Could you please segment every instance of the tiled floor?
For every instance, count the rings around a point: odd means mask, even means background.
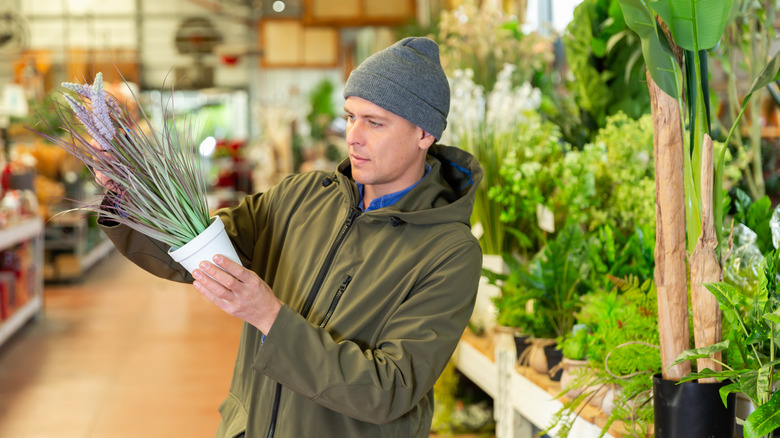
[[[87,273],[81,282],[45,286],[45,313],[37,322],[30,324],[8,343],[0,347],[0,438],[100,438],[213,437],[218,421],[217,407],[226,394],[238,343],[240,322],[207,303],[192,287],[154,278],[114,253]]]

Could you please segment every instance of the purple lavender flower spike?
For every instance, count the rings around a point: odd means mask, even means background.
[[[60,83],[63,87],[76,93],[80,96],[84,98],[89,98],[90,96],[91,88],[88,84],[84,84],[65,82]]]
[[[75,98],[69,95],[65,95],[66,100],[78,119],[90,135],[100,146],[102,150],[112,150],[114,146],[111,141],[114,137],[116,130],[112,121],[110,111],[106,101],[108,97],[103,90],[103,86],[102,73],[98,73],[95,78],[93,85],[63,82],[62,86],[69,90],[74,91],[80,99]],[[90,109],[86,109],[86,101],[90,101]]]
[[[92,121],[93,125],[101,135],[105,139],[109,141],[114,138],[115,129],[111,120],[108,107],[106,103],[106,95],[103,89],[103,84],[102,73],[98,72],[96,76],[93,84],[90,98],[91,104]]]
[[[122,110],[117,101],[114,97],[110,96],[106,96],[106,101],[108,105],[111,115],[115,117],[116,119],[120,119],[122,115]]]

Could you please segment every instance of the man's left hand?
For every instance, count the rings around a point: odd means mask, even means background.
[[[223,256],[218,255],[213,258],[213,263],[206,261],[201,262],[198,269],[193,270],[194,284],[195,288],[208,300],[227,313],[243,320],[254,326],[264,334],[268,334],[282,306],[270,287],[254,272]]]

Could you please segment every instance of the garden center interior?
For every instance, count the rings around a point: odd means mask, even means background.
[[[105,198],[90,169],[65,146],[100,134],[77,127],[66,96],[92,89],[61,85],[98,83],[147,126],[149,137],[176,118],[193,131],[182,141],[202,166],[208,212],[238,205],[245,196],[268,190],[295,173],[335,170],[348,155],[343,91],[348,75],[368,57],[407,36],[425,36],[437,42],[451,97],[447,127],[437,142],[469,151],[481,165],[484,177],[476,192],[470,227],[483,252],[482,274],[469,324],[436,384],[430,437],[749,437],[780,436],[780,294],[778,268],[780,237],[780,59],[780,2],[767,0],[172,0],[0,0],[0,438],[215,437],[236,360],[243,323],[204,299],[191,284],[168,281],[146,272],[120,254],[84,205],[99,205]]]

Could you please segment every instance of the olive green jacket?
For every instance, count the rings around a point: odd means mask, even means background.
[[[358,188],[350,176],[349,161],[340,164],[338,172],[313,172],[291,176],[265,193],[246,197],[237,207],[218,211],[243,263],[266,281],[284,305],[266,338],[253,326],[244,324],[229,395],[219,408],[222,416],[217,437],[233,437],[245,431],[246,437],[307,438],[428,437],[433,411],[433,385],[453,353],[473,309],[481,267],[481,250],[469,227],[476,187],[483,174],[474,157],[456,148],[434,145],[429,151],[430,173],[395,205],[368,212],[358,210]],[[167,255],[168,248],[124,226],[103,227],[122,254],[156,276],[184,282],[193,281],[190,275]]]

